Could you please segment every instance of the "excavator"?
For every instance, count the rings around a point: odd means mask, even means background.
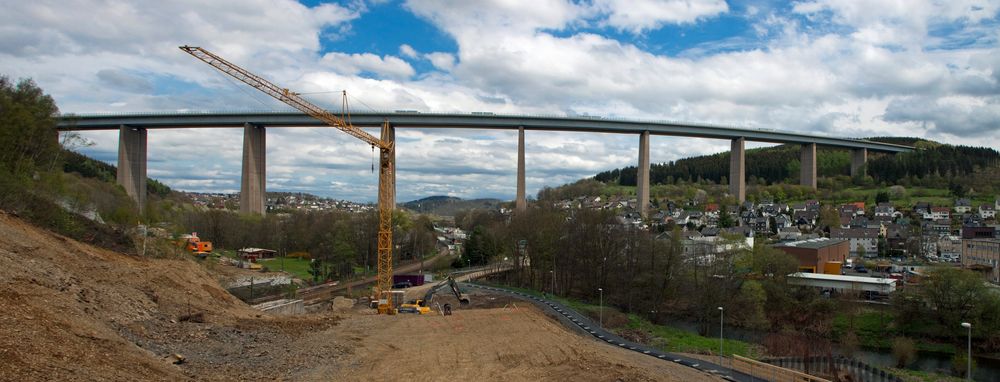
[[[380,156],[378,191],[378,209],[379,223],[377,245],[377,275],[373,298],[379,314],[395,314],[392,289],[392,216],[395,203],[395,148],[394,131],[387,119],[383,124],[381,130],[381,138],[377,138],[365,131],[351,124],[349,115],[339,117],[324,109],[302,98],[300,94],[279,86],[203,48],[185,45],[178,48],[216,69],[310,116],[361,140],[379,150]],[[344,113],[347,114],[347,100],[345,91],[344,96]]]
[[[457,283],[450,275],[448,278],[428,290],[422,299],[411,300],[401,305],[398,309],[398,313],[408,313],[427,314],[431,312],[430,308],[430,304],[435,294],[441,289],[448,286],[459,301],[461,305],[468,305],[470,302],[468,295],[462,292]]]

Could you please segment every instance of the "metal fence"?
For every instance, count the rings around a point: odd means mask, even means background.
[[[736,355],[734,355],[731,364],[733,369],[753,377],[764,379],[773,382],[831,382],[828,380],[800,372],[792,369],[754,360]]]
[[[823,372],[831,375],[835,372],[850,375],[851,380],[855,381],[876,382],[903,382],[901,378],[893,374],[855,359],[840,356],[836,357],[816,356],[812,357],[776,357],[763,359],[762,363],[800,371],[804,373],[815,372]]]

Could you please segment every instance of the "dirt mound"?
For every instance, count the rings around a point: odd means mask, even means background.
[[[228,353],[241,354],[243,350],[213,351],[212,346],[224,347],[244,345],[227,337],[242,337],[241,328],[272,333],[276,336],[309,328],[327,328],[333,321],[285,319],[274,327],[261,330],[262,323],[272,323],[270,318],[257,318],[261,313],[248,307],[220,287],[214,277],[194,261],[139,258],[89,246],[34,227],[14,217],[0,213],[0,380],[177,380],[199,375],[196,364],[215,362],[209,357],[198,358],[199,346],[215,360]],[[163,359],[175,353],[184,354],[186,365],[176,366]],[[181,316],[199,317],[195,320],[180,321]]]
[[[571,332],[530,304],[524,303],[516,307],[456,310],[452,316],[429,315],[355,316],[347,318],[343,326],[359,331],[369,328],[355,357],[361,361],[349,367],[339,380],[356,381],[383,380],[452,381],[472,380],[559,381],[723,381],[718,378],[696,370],[607,345]],[[296,375],[294,379],[316,380],[322,377],[313,370]]]
[[[336,296],[331,302],[331,310],[336,311],[346,311],[351,309],[355,306],[355,301],[351,299],[340,296]]]

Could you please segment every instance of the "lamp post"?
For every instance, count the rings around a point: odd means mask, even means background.
[[[960,325],[968,330],[968,337],[967,360],[967,374],[966,379],[972,381],[971,366],[972,359],[971,348],[971,329],[972,325],[968,322],[964,322]]]
[[[555,280],[554,271],[549,270],[551,271],[549,271],[551,278],[551,292],[554,297],[555,294]]]
[[[600,308],[599,312],[600,322],[600,326],[603,330],[603,290],[602,288],[598,288],[598,289],[600,296]]]
[[[723,346],[724,342],[723,337],[723,332],[724,312],[724,308],[720,306],[716,309],[718,309],[720,313],[720,350],[719,354],[720,362],[720,366],[723,366]]]

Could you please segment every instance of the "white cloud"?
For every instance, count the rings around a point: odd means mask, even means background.
[[[415,59],[419,57],[419,53],[411,46],[407,44],[403,44],[399,46],[399,51],[401,55],[408,58]]]
[[[728,11],[728,6],[724,0],[594,0],[594,6],[599,12],[608,14],[606,24],[620,30],[625,30],[636,34],[660,28],[663,24],[670,23],[676,24],[693,23],[700,19],[712,17]]]
[[[323,55],[323,62],[339,73],[351,75],[358,75],[364,72],[371,72],[386,77],[404,80],[414,75],[415,71],[408,63],[397,57],[388,55],[381,57],[370,53],[352,54],[347,54],[336,52],[332,52]]]
[[[509,33],[528,33],[540,29],[562,29],[570,23],[577,21],[580,17],[588,15],[590,11],[585,7],[563,0],[491,0],[475,1],[453,0],[407,0],[405,6],[419,16],[424,17],[446,30],[477,34],[484,32]]]
[[[441,52],[435,52],[424,55],[432,64],[436,68],[443,71],[450,71],[454,68],[456,59],[454,55],[449,53]]]

